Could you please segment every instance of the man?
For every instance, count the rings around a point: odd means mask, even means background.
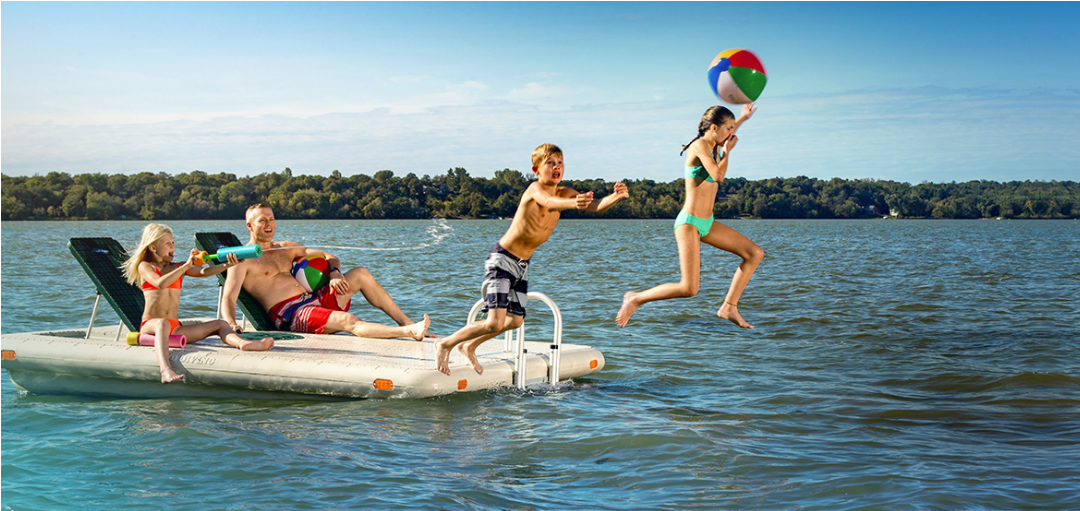
[[[361,337],[386,338],[408,337],[419,341],[425,337],[431,319],[425,314],[423,322],[414,322],[404,314],[386,291],[374,278],[366,268],[356,267],[342,274],[339,259],[323,251],[311,249],[290,241],[273,242],[276,226],[273,210],[268,205],[260,203],[247,208],[246,225],[250,235],[249,244],[259,244],[264,251],[260,258],[244,260],[228,271],[224,291],[224,317],[233,329],[240,331],[235,316],[236,301],[241,288],[251,294],[269,314],[278,329],[321,334],[345,331]],[[323,256],[329,264],[330,283],[312,293],[307,293],[290,273],[294,261],[309,255]],[[370,304],[388,314],[400,326],[390,326],[362,321],[349,312],[352,296],[359,291]]]

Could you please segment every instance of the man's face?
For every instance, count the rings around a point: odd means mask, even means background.
[[[271,242],[273,239],[276,227],[274,215],[271,209],[267,208],[259,208],[249,212],[246,225],[251,235],[258,243]]]

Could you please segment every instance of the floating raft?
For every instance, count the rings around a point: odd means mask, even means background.
[[[606,363],[600,351],[586,346],[525,341],[522,355],[525,376],[519,380],[516,373],[519,355],[516,349],[507,350],[502,338],[493,339],[480,347],[478,357],[485,370],[479,376],[456,350],[451,356],[451,376],[446,376],[435,369],[433,340],[373,339],[342,335],[295,334],[279,332],[253,332],[244,336],[271,335],[276,338],[273,349],[262,352],[243,352],[212,337],[169,352],[173,368],[187,376],[181,383],[161,384],[153,347],[130,346],[117,336],[117,326],[78,330],[6,334],[2,336],[3,366],[18,389],[37,394],[72,394],[135,397],[300,398],[419,398],[512,386],[521,387],[598,373]],[[561,353],[554,368],[551,363],[555,350]],[[550,375],[551,369],[558,369],[558,375]]]
[[[433,340],[374,339],[343,335],[323,335],[270,331],[272,326],[258,302],[241,290],[238,305],[245,315],[245,338],[275,337],[275,347],[265,352],[243,352],[214,337],[170,351],[171,367],[186,376],[182,382],[160,384],[159,368],[153,347],[127,345],[121,335],[138,330],[144,305],[142,290],[127,282],[118,268],[129,258],[122,245],[110,238],[71,238],[69,249],[98,290],[88,329],[8,334],[2,335],[2,366],[19,389],[38,394],[72,394],[139,397],[419,398],[511,386],[520,388],[539,383],[552,383],[601,371],[605,359],[599,351],[588,346],[562,345],[562,315],[554,301],[542,293],[529,292],[527,296],[551,307],[555,325],[551,343],[525,341],[524,325],[506,334],[504,342],[493,339],[481,346],[477,354],[485,371],[479,376],[456,350],[450,356],[450,377],[435,369],[435,348]],[[196,245],[209,252],[240,243],[231,233],[197,233]],[[94,327],[102,298],[116,311],[122,322],[117,327]],[[477,301],[466,318],[472,322],[484,303]],[[201,322],[209,319],[193,319],[181,323]],[[219,286],[225,278],[219,274]]]

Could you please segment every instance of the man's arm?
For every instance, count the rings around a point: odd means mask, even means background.
[[[236,317],[236,309],[238,296],[246,276],[248,265],[241,261],[238,265],[233,267],[227,272],[222,302],[222,314],[225,321],[237,332],[241,331],[240,325],[237,324]]]
[[[330,277],[329,285],[333,288],[340,294],[347,294],[350,289],[349,283],[340,267],[341,263],[339,258],[321,250],[310,249],[305,247],[305,256],[317,256],[322,257],[327,261],[328,267],[327,275]]]

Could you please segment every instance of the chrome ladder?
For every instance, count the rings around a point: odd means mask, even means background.
[[[562,334],[562,322],[561,311],[552,299],[543,293],[533,292],[527,292],[528,300],[538,300],[548,305],[554,316],[554,332],[552,343],[549,347],[547,382],[552,385],[557,384],[559,380],[560,362],[561,354],[560,350]],[[525,389],[527,380],[526,365],[527,351],[524,344],[525,334],[525,327],[524,323],[516,329],[505,332],[504,352],[516,351],[514,374],[514,385],[520,389]],[[467,322],[472,322],[485,303],[482,298],[474,304],[468,315]],[[515,330],[517,342],[513,340]]]

